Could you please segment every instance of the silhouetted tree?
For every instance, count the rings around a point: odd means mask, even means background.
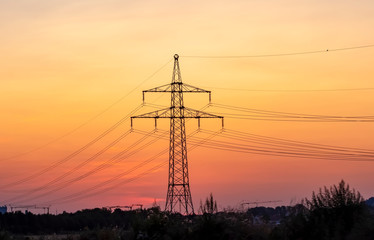
[[[325,187],[317,193],[313,192],[311,199],[304,199],[304,207],[298,206],[298,211],[294,212],[288,220],[280,227],[273,230],[273,239],[290,239],[309,240],[319,239],[330,240],[350,239],[359,232],[371,232],[372,227],[366,224],[373,218],[368,213],[367,208],[360,193],[351,188],[342,180],[340,183],[329,188]],[[361,240],[366,239],[373,239],[371,238],[361,238]],[[358,227],[362,231],[357,231]],[[363,229],[364,225],[368,226]]]
[[[203,214],[207,214],[205,213],[211,214],[216,213],[218,211],[217,204],[216,200],[214,200],[213,195],[214,194],[210,193],[210,196],[206,198],[206,199],[203,205],[202,201],[200,201],[200,212]]]
[[[335,185],[328,188],[325,186],[323,190],[320,188],[317,194],[313,191],[311,200],[305,199],[306,207],[311,211],[323,209],[337,209],[352,206],[357,206],[362,204],[364,200],[360,193],[355,191],[355,189],[351,190],[348,184],[344,184],[346,183],[342,179],[338,186]]]

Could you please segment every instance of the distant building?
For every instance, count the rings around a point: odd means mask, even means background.
[[[1,214],[5,214],[7,211],[7,206],[0,206],[0,212]]]

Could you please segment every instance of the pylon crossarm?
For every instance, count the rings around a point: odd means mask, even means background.
[[[132,118],[181,118],[223,118],[223,116],[220,116],[201,111],[192,109],[190,108],[183,107],[184,109],[184,115],[179,117],[176,117],[172,116],[172,108],[168,108],[155,111],[142,114],[140,115],[130,117]]]
[[[184,110],[184,117],[187,118],[223,118],[223,116],[220,116],[216,115],[201,111],[185,107]]]
[[[148,92],[170,92],[171,84],[166,84],[164,85],[150,89],[146,90],[143,90],[143,93]]]
[[[139,115],[130,117],[133,119],[134,118],[169,118],[170,116],[170,108],[165,108],[167,109],[163,109],[151,112],[146,113]]]
[[[170,112],[171,112],[170,108],[166,108],[168,109],[163,109],[147,113],[131,117],[131,129],[133,126],[133,119],[136,118],[154,118],[155,120],[155,127],[157,127],[157,119],[160,118],[170,118],[171,114]]]
[[[172,115],[172,107],[155,111],[146,113],[140,115],[134,116],[131,117],[131,128],[133,125],[133,119],[136,118],[154,118],[155,120],[155,128],[157,125],[157,119],[160,118],[193,118],[198,119],[198,125],[200,128],[200,119],[203,118],[218,118],[222,120],[222,127],[224,126],[224,122],[223,121],[224,117],[193,109],[184,107],[183,106],[184,112],[183,116],[179,116],[177,117]]]
[[[145,100],[145,93],[148,92],[161,92],[165,93],[166,92],[170,92],[171,84],[166,84],[164,85],[150,89],[146,90],[143,90],[142,94],[143,96],[143,103]]]
[[[211,91],[200,88],[184,83],[183,82],[182,88],[183,86],[183,92],[189,92],[204,93],[211,93]]]
[[[158,92],[160,93],[173,92],[171,89],[172,84],[178,84],[182,85],[182,92],[185,93],[208,93],[209,95],[209,103],[211,100],[211,91],[210,91],[196,87],[195,87],[191,85],[177,82],[178,83],[166,84],[161,86],[146,90],[143,90],[143,101],[145,101],[145,93],[150,92],[156,93]]]
[[[194,118],[198,119],[198,126],[200,129],[200,119],[203,118],[217,118],[221,119],[222,123],[222,129],[224,126],[224,118],[225,117],[216,115],[201,111],[188,108],[185,108],[184,113],[184,117],[187,118]]]

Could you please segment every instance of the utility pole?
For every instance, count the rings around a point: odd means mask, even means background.
[[[162,86],[143,91],[143,103],[145,100],[145,93],[152,92],[171,93],[171,104],[170,108],[160,110],[131,117],[131,126],[134,118],[153,118],[155,121],[155,127],[157,127],[157,118],[170,118],[170,132],[169,155],[169,164],[168,187],[165,207],[165,211],[174,212],[179,212],[183,214],[193,214],[194,211],[189,182],[187,154],[187,144],[186,140],[185,119],[188,118],[194,118],[198,120],[198,125],[200,128],[200,118],[218,118],[222,120],[222,128],[223,126],[223,117],[188,108],[184,106],[183,93],[209,93],[209,103],[211,99],[211,92],[206,90],[189,85],[182,82],[181,74],[179,64],[179,57],[176,53],[174,56],[174,65],[171,84],[162,85]]]

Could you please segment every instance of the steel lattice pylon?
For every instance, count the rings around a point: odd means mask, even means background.
[[[185,122],[185,118],[197,118],[200,122],[200,118],[221,118],[223,123],[223,117],[184,107],[183,94],[185,92],[196,93],[209,93],[209,101],[211,92],[206,90],[191,86],[187,84],[183,84],[179,64],[179,57],[176,53],[174,56],[174,65],[171,85],[169,84],[143,91],[143,102],[145,92],[171,92],[171,104],[170,108],[160,110],[131,117],[131,125],[134,118],[155,118],[155,126],[157,118],[170,118],[170,132],[169,155],[169,167],[168,186],[165,209],[166,211],[175,212],[179,212],[183,214],[193,214],[194,211],[189,182],[186,135]]]

